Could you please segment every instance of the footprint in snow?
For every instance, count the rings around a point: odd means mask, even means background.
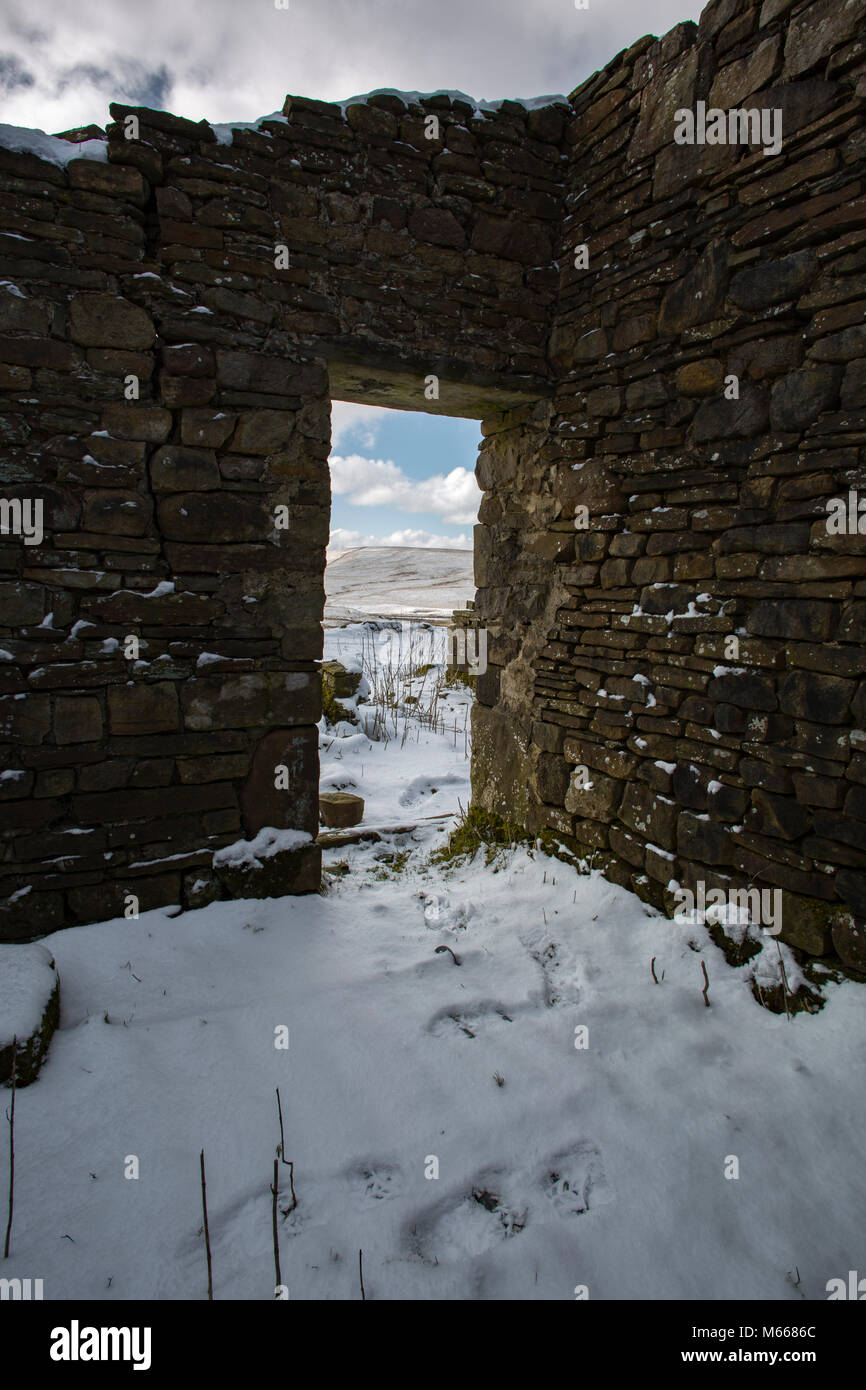
[[[484,1253],[504,1241],[517,1235],[524,1229],[527,1219],[525,1208],[508,1203],[499,1193],[498,1174],[489,1174],[478,1178],[468,1192],[445,1198],[423,1216],[412,1221],[407,1232],[408,1241],[415,1254],[426,1260],[441,1262],[456,1261]]]
[[[477,911],[476,905],[472,901],[456,902],[448,895],[428,894],[422,892],[419,896],[423,904],[425,924],[429,930],[463,931]]]
[[[562,1215],[581,1215],[593,1207],[613,1200],[608,1186],[600,1151],[589,1142],[581,1142],[572,1148],[561,1152],[547,1161],[541,1181],[542,1190],[555,1209]]]
[[[373,1160],[353,1166],[348,1173],[350,1185],[364,1203],[389,1199],[399,1194],[402,1189],[402,1173],[397,1165],[382,1160]]]
[[[460,1009],[456,1006],[447,1006],[435,1012],[428,1025],[428,1031],[437,1037],[462,1035],[472,1038],[498,1031],[501,1024],[512,1024],[513,1016],[501,1004],[483,1004],[471,1009]]]

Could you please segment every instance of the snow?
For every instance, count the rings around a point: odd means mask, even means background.
[[[475,597],[472,551],[407,547],[362,547],[330,556],[325,574],[326,601],[325,622],[330,623],[370,616],[385,617],[448,617]]]
[[[382,1299],[569,1299],[575,1282],[588,1283],[592,1298],[814,1299],[837,1271],[858,1267],[859,1172],[866,1127],[856,1090],[863,1029],[860,990],[852,982],[833,987],[824,1013],[787,1020],[761,1010],[746,984],[748,967],[728,968],[701,928],[658,919],[622,889],[521,849],[505,853],[494,871],[479,860],[448,873],[426,859],[441,831],[399,837],[412,856],[402,874],[390,875],[379,845],[339,851],[352,869],[323,896],[218,905],[173,919],[163,910],[52,936],[64,990],[64,1016],[38,1083],[19,1094],[15,1226],[7,1277],[43,1271],[46,1297],[201,1299],[206,1288],[197,1151],[205,1148],[216,1298],[271,1299],[273,1292],[269,1183],[278,1130],[274,1090],[279,1086],[299,1208],[280,1222],[282,1275],[293,1300],[357,1298],[357,1250],[363,1249],[367,1296]],[[721,1175],[726,1154],[740,1155],[743,1178],[730,1186]],[[140,1181],[122,1180],[126,1154],[140,1157]],[[700,961],[709,969],[711,1008],[703,1007]],[[290,1028],[290,1050],[275,1050],[273,1029]],[[572,1045],[579,1025],[590,1030],[587,1050]],[[439,1158],[439,1180],[423,1176],[430,1155]],[[798,1266],[801,1292],[786,1278]]]
[[[56,984],[51,951],[38,943],[10,945],[0,944],[0,1048],[6,1048],[16,1037],[20,1042],[28,1039],[39,1027],[43,1013]]]
[[[261,129],[261,123],[267,121],[288,124],[288,119],[280,110],[252,121],[235,121],[224,123],[210,123],[215,135],[218,144],[229,145],[233,144],[233,131],[238,130],[249,130],[271,138],[271,132]]]
[[[382,95],[396,96],[407,103],[422,104],[433,96],[447,96],[453,101],[459,101],[469,104],[477,116],[485,111],[495,112],[500,109],[504,101],[509,100],[516,102],[529,111],[557,104],[569,106],[568,98],[562,94],[548,95],[530,98],[502,98],[492,101],[478,100],[458,90],[439,89],[435,92],[403,91],[386,87],[351,97],[336,103],[344,114],[349,105],[365,103],[373,96]],[[442,112],[443,116],[447,116],[447,112]]]
[[[252,841],[240,840],[215,852],[213,859],[214,865],[230,865],[234,867],[253,867],[260,865],[262,861],[282,851],[294,849],[311,842],[312,836],[308,833],[292,829],[278,829],[267,827],[259,832]]]
[[[72,142],[49,135],[40,129],[33,129],[4,124],[0,124],[0,146],[15,152],[30,154],[61,167],[76,159],[84,159],[107,162],[108,154],[107,140],[94,139],[78,143]]]
[[[357,694],[345,702],[362,723],[320,727],[323,783],[359,790],[381,839],[325,850],[326,891],[294,898],[220,903],[178,916],[172,908],[55,933],[49,938],[62,983],[62,1018],[39,1078],[17,1098],[15,1223],[5,1277],[43,1276],[45,1299],[202,1299],[207,1289],[198,1153],[205,1149],[215,1298],[271,1300],[274,1292],[270,1185],[279,1134],[275,1090],[279,1088],[298,1207],[278,1220],[282,1276],[292,1300],[358,1299],[358,1250],[363,1250],[366,1297],[399,1300],[571,1300],[578,1282],[596,1299],[824,1300],[827,1279],[863,1266],[859,1216],[866,1115],[861,1102],[862,986],[828,977],[819,1014],[774,1015],[755,1002],[751,980],[778,985],[782,964],[792,990],[801,978],[789,948],[759,936],[760,955],[732,969],[700,923],[669,921],[618,886],[522,845],[447,863],[432,860],[470,791],[463,728],[471,697],[462,686],[440,691],[441,719],[423,723],[435,671],[404,680],[383,740],[370,738],[376,670],[400,670],[407,641],[430,641],[435,629],[378,622],[327,629],[324,655],[366,673]],[[307,837],[272,829],[219,853],[244,863]],[[724,1180],[727,1155],[740,1158],[740,1180]],[[280,1167],[280,1208],[288,1210],[288,1169]],[[123,1179],[128,1155],[139,1157],[140,1179]],[[280,1029],[288,1029],[289,1049],[275,1046]]]

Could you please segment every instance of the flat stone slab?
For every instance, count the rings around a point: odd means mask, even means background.
[[[14,1041],[16,1087],[23,1087],[34,1081],[45,1059],[49,1042],[59,1022],[60,1010],[59,979],[51,952],[39,943],[0,945],[0,1084],[11,1085]]]
[[[363,817],[365,804],[364,799],[349,793],[341,792],[330,793],[321,792],[319,799],[321,821],[325,826],[335,828],[347,828],[359,824]]]

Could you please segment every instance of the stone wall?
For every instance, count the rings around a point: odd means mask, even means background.
[[[162,113],[114,106],[109,130],[72,132],[44,158],[0,148],[0,384],[4,392],[0,493],[7,503],[42,501],[45,538],[32,546],[16,534],[0,535],[0,730],[2,821],[0,937],[16,939],[124,912],[134,894],[140,910],[178,902],[191,906],[255,886],[213,853],[270,826],[316,834],[323,571],[329,524],[329,400],[332,396],[478,416],[548,392],[546,348],[556,283],[552,244],[560,226],[566,104],[531,111],[513,102],[482,115],[466,102],[436,95],[421,105],[385,94],[347,108],[287,97],[283,115],[231,133]],[[268,892],[317,889],[320,852],[311,844],[282,853],[261,880]]]
[[[827,502],[866,487],[866,0],[715,0],[694,23],[639,41],[562,102],[481,111],[458,98],[377,94],[347,107],[288,97],[282,115],[235,131],[114,105],[106,139],[66,164],[0,149],[0,385],[5,390],[0,498],[43,498],[46,536],[39,546],[0,536],[0,734],[4,764],[0,931],[11,939],[115,914],[132,891],[143,908],[234,891],[212,864],[214,851],[270,825],[315,832],[323,564],[328,525],[329,397],[481,418],[478,478],[484,492],[476,538],[477,616],[488,632],[488,670],[478,678],[473,761],[474,799],[536,832],[547,828],[654,904],[669,909],[673,884],[756,885],[785,890],[784,939],[866,971],[866,734],[866,573],[861,536],[827,532]],[[769,156],[756,144],[677,144],[676,111],[699,106],[781,111],[783,148]],[[286,890],[316,887],[318,854],[311,844],[287,857]]]
[[[491,674],[478,686],[475,796],[502,814],[518,803],[534,829],[550,828],[648,901],[670,910],[674,885],[783,889],[784,938],[819,956],[835,949],[850,966],[866,971],[866,815],[866,567],[862,534],[828,534],[828,501],[866,490],[866,12],[863,4],[716,1],[695,24],[680,24],[661,40],[643,39],[573,93],[565,221],[558,252],[562,273],[550,351],[557,387],[546,438],[527,425],[487,435],[478,474],[485,493],[477,551],[480,613],[502,635]],[[743,145],[674,143],[675,111],[709,107],[782,110],[783,147],[775,156]]]

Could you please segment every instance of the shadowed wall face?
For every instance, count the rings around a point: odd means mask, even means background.
[[[866,327],[866,59],[861,41],[866,5],[731,3],[709,5],[698,25],[680,24],[660,41],[643,39],[571,95],[574,114],[564,137],[571,156],[558,258],[562,271],[549,351],[556,386],[546,441],[539,447],[506,431],[489,436],[480,468],[485,494],[478,554],[479,610],[502,632],[479,690],[473,783],[477,797],[501,813],[520,803],[533,830],[548,829],[650,903],[671,912],[683,887],[699,895],[749,885],[776,893],[784,939],[815,955],[836,952],[849,966],[866,971],[866,734]]]
[[[290,97],[284,115],[221,145],[207,124],[113,106],[106,162],[74,159],[64,167],[0,150],[0,191],[8,234],[0,238],[0,380],[6,392],[3,498],[44,501],[45,539],[3,538],[0,736],[5,746],[2,932],[11,937],[114,914],[134,892],[142,908],[256,889],[213,854],[269,825],[315,833],[323,567],[328,525],[328,396],[482,419],[476,610],[488,636],[474,719],[474,799],[535,832],[547,829],[655,905],[670,911],[678,888],[758,886],[783,893],[783,939],[866,971],[865,589],[858,495],[866,492],[866,61],[860,40],[866,3],[719,0],[660,40],[642,39],[557,105],[483,112],[441,95],[418,104],[384,93],[347,108]],[[267,882],[293,892],[316,887],[319,857],[310,843],[283,849]]]

